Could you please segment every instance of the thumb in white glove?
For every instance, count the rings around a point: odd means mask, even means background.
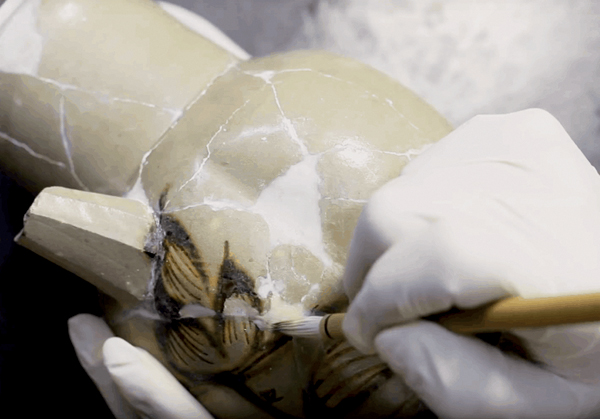
[[[433,323],[414,320],[452,308],[471,308],[508,295],[535,297],[599,292],[600,284],[600,177],[554,118],[542,110],[529,110],[508,115],[475,117],[426,151],[405,168],[402,175],[376,192],[361,215],[353,239],[344,278],[345,289],[352,300],[344,325],[345,336],[359,349],[366,352],[377,351],[438,416],[453,418],[575,418],[600,416],[600,326],[596,324],[555,327],[536,330],[514,330],[532,356],[544,365],[539,366],[511,357],[473,338],[455,335]]]
[[[115,337],[102,319],[88,314],[81,314],[69,319],[69,333],[79,360],[85,370],[95,383],[116,418],[121,419],[131,419],[140,417],[158,419],[213,419],[209,412],[151,355],[144,350],[133,346],[122,339]]]

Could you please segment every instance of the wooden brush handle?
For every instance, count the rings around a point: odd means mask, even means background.
[[[453,332],[467,334],[504,331],[517,328],[529,328],[600,321],[600,293],[539,298],[532,298],[512,297],[500,300],[475,309],[444,313],[436,316],[436,321]]]
[[[511,297],[499,300],[474,309],[464,310],[452,310],[447,312],[426,317],[425,319],[437,322],[453,332],[464,334],[505,331],[518,328],[529,328],[600,321],[600,293],[588,294],[554,297],[534,298]],[[338,339],[343,337],[341,325],[345,314],[341,313],[326,316],[321,323],[321,332],[324,337],[332,339]]]

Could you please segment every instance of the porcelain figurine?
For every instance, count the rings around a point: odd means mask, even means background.
[[[256,316],[274,320],[312,313],[344,311],[347,304],[340,282],[350,239],[361,208],[374,190],[396,176],[410,159],[452,130],[443,117],[399,83],[361,63],[325,52],[299,51],[252,59],[226,50],[184,26],[150,0],[8,0],[0,10],[0,165],[29,189],[41,192],[29,211],[18,242],[95,284],[104,295],[107,320],[116,334],[154,354],[216,417],[299,417],[329,414],[339,417],[409,417],[425,409],[410,390],[375,356],[364,356],[342,341],[329,343],[291,338],[257,327]]]

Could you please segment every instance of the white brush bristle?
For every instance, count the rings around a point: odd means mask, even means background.
[[[273,330],[283,333],[290,336],[301,337],[318,337],[320,334],[320,324],[323,317],[314,316],[310,316],[301,319],[282,321],[273,324]]]

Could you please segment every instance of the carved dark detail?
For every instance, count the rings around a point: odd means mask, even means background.
[[[282,397],[277,397],[276,390],[274,389],[270,389],[259,393],[259,397],[269,404],[272,404],[278,401],[282,400]]]
[[[211,280],[205,270],[201,256],[186,230],[174,217],[163,215],[160,221],[164,234],[162,256],[156,267],[156,281],[154,291],[156,309],[165,318],[165,322],[156,326],[158,338],[172,366],[185,375],[200,375],[252,370],[259,358],[268,356],[289,339],[262,331],[248,318],[223,316],[226,299],[234,298],[242,300],[258,312],[262,312],[262,302],[254,290],[254,281],[237,262],[231,253],[228,242],[224,243],[223,259],[218,277]],[[198,304],[215,311],[215,315],[201,318],[181,318],[179,311],[187,304]]]
[[[224,258],[220,270],[218,290],[215,306],[216,311],[223,311],[225,300],[230,297],[236,296],[241,297],[253,307],[261,311],[262,309],[262,302],[254,290],[254,282],[244,270],[240,268],[230,254],[229,247],[229,243],[225,241],[224,250]]]
[[[228,299],[240,299],[261,313],[263,308],[262,302],[254,290],[254,281],[235,258],[228,242],[224,243],[222,263],[215,279],[207,275],[201,255],[183,226],[173,217],[162,214],[161,225],[164,235],[162,252],[156,257],[155,307],[165,320],[156,325],[157,337],[171,366],[191,382],[201,377],[210,379],[234,389],[241,395],[275,417],[288,416],[275,407],[285,398],[274,388],[252,389],[251,380],[264,374],[269,374],[272,366],[285,351],[289,351],[290,337],[259,330],[250,319],[241,317],[228,317],[222,314]],[[359,407],[384,383],[391,377],[391,372],[377,357],[362,355],[344,341],[338,341],[325,348],[324,355],[314,367],[306,392],[307,413],[311,417],[322,417],[323,413],[344,417]],[[201,318],[181,318],[179,312],[185,304],[199,304],[215,311],[215,315]],[[346,303],[343,299],[334,299],[320,307],[335,310]]]
[[[345,341],[337,341],[325,349],[325,356],[316,368],[312,376],[311,385],[312,393],[328,408],[334,408],[347,398],[356,398],[362,393],[368,393],[392,376],[391,372],[387,367],[378,357],[361,354],[352,347]]]

